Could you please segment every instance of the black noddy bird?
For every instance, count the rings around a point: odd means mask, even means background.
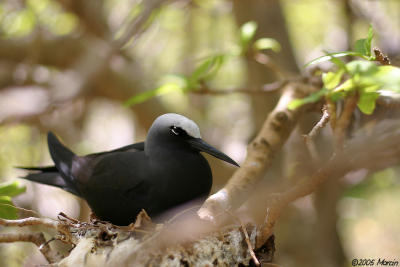
[[[61,188],[86,200],[93,212],[99,219],[110,222],[116,225],[128,225],[133,222],[140,211],[144,209],[151,217],[155,217],[176,206],[198,198],[205,199],[209,193],[212,185],[212,173],[208,162],[199,152],[205,152],[215,157],[234,165],[239,166],[235,161],[201,139],[199,128],[193,121],[181,115],[170,113],[158,117],[153,123],[149,131],[145,142],[137,143],[109,151],[82,156],[78,156],[60,142],[53,133],[48,132],[48,145],[51,157],[56,166],[40,167],[21,167],[26,170],[35,171],[22,178],[32,181]]]

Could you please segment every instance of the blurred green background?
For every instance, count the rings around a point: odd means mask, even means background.
[[[13,181],[25,173],[12,167],[51,164],[46,142],[46,133],[50,130],[58,134],[73,151],[82,154],[111,149],[144,139],[148,128],[158,115],[169,112],[176,112],[189,117],[199,124],[204,139],[240,162],[246,157],[246,144],[253,138],[279,97],[279,92],[259,93],[222,93],[231,90],[261,90],[263,85],[295,77],[308,71],[302,66],[309,61],[328,52],[349,50],[356,39],[365,37],[371,23],[375,30],[374,45],[380,47],[398,66],[400,55],[400,0],[375,1],[365,0],[250,0],[145,1],[133,0],[1,0],[0,5],[0,182]],[[349,266],[352,258],[363,259],[383,258],[400,261],[400,186],[399,169],[394,167],[377,173],[359,171],[349,174],[340,181],[330,181],[314,195],[298,200],[286,211],[276,227],[276,263],[282,266]],[[55,218],[61,211],[73,217],[85,220],[89,212],[85,203],[68,193],[48,186],[33,184],[20,180],[27,188],[26,192],[12,199],[16,206],[37,211],[41,216]],[[308,130],[318,119],[319,114],[311,114],[302,121],[303,128],[294,134],[263,183],[268,187],[284,176],[288,176],[298,164],[291,146],[299,142],[300,132]],[[31,266],[47,263],[32,244],[0,244],[0,266]],[[261,38],[272,38],[281,44],[259,52],[247,47],[243,25],[251,21],[249,31],[255,30],[254,40]],[[213,168],[214,180],[213,193],[223,186],[235,169],[209,157]],[[207,59],[215,60],[196,82],[195,90],[189,91],[184,77],[191,77]],[[151,91],[155,96],[146,101],[130,106],[125,104],[137,102],[133,96]],[[121,47],[119,41],[126,36],[132,37]],[[18,230],[0,228],[0,232],[4,233]],[[218,93],[210,95],[199,87]],[[324,136],[329,139],[329,129],[325,129]]]

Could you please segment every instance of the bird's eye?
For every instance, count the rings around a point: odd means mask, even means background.
[[[181,136],[187,135],[186,131],[179,127],[173,126],[170,127],[171,131],[174,135]]]

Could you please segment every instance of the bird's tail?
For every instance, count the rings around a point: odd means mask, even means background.
[[[56,166],[40,167],[19,167],[17,168],[33,171],[38,171],[35,173],[31,173],[26,176],[21,178],[40,183],[58,187],[70,192],[74,194],[79,196],[79,192],[76,187],[74,182],[73,165],[74,160],[79,158],[71,151],[60,142],[53,133],[49,132],[47,137],[50,154]]]
[[[79,192],[76,189],[71,183],[67,183],[63,177],[56,170],[52,172],[43,171],[35,173],[31,173],[25,176],[20,178],[35,182],[52,186],[55,186],[65,190],[75,195],[79,196]],[[31,167],[18,167],[16,168],[34,171],[38,171],[42,169],[43,168]],[[55,167],[52,168],[56,169]]]
[[[72,165],[73,161],[76,156],[73,152],[63,145],[52,132],[49,132],[47,136],[48,146],[51,157],[55,164],[59,172],[66,178],[72,178]]]

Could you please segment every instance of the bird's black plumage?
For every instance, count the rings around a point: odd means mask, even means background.
[[[49,151],[56,166],[40,167],[29,167],[23,168],[34,172],[22,178],[37,182],[58,187],[70,192],[86,200],[93,211],[100,219],[108,221],[118,225],[127,225],[135,220],[138,213],[143,209],[151,216],[157,216],[171,208],[197,198],[204,198],[208,195],[212,185],[212,173],[207,161],[199,152],[203,151],[230,163],[239,166],[232,159],[204,142],[200,137],[199,129],[195,123],[183,116],[171,113],[163,115],[157,118],[150,129],[145,142],[134,144],[110,151],[91,154],[84,156],[77,156],[60,142],[53,133],[48,133],[48,141]]]

